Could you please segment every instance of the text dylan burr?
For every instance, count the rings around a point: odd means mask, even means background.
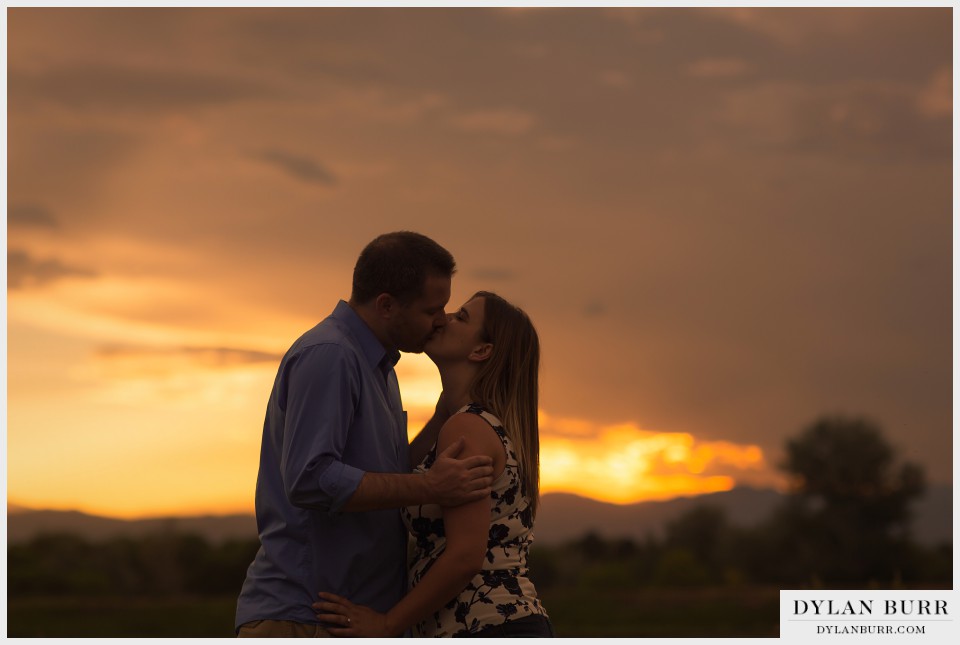
[[[876,615],[875,610],[882,611],[882,615],[889,616],[948,616],[947,600],[926,600],[922,599],[906,600],[886,600],[876,606],[873,600],[841,601],[827,600],[794,600],[794,615],[835,616],[869,616]]]

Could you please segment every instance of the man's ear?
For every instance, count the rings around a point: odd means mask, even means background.
[[[387,293],[381,293],[374,299],[374,305],[378,316],[382,318],[389,318],[394,314],[398,307],[398,303],[393,296]]]
[[[483,343],[475,348],[468,357],[470,361],[481,362],[487,360],[492,355],[493,347],[493,343]]]

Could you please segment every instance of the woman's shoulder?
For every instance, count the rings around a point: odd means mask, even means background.
[[[488,424],[495,429],[498,435],[503,435],[503,430],[502,421],[488,409],[480,403],[472,402],[459,409],[453,416],[464,414],[473,415],[483,419]]]
[[[485,412],[482,407],[474,404],[470,404],[460,409],[449,418],[442,427],[438,436],[437,447],[438,451],[442,451],[461,438],[467,442],[467,450],[479,454],[499,455],[503,453],[502,438],[502,429],[499,425],[499,421],[492,415],[480,413]]]

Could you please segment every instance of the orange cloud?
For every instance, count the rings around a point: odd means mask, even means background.
[[[738,484],[769,486],[779,484],[779,478],[770,468],[761,449],[757,445],[718,441],[701,441],[689,433],[648,431],[632,423],[601,425],[587,419],[556,417],[540,410],[541,492],[567,492],[604,501],[623,504],[729,490]],[[405,358],[407,373],[400,378],[405,404],[409,412],[408,436],[415,436],[432,414],[439,388],[439,382],[425,357]]]
[[[734,487],[743,474],[752,482],[772,479],[762,451],[758,446],[719,441],[699,441],[688,433],[647,431],[631,423],[601,426],[587,420],[554,418],[541,411],[541,486],[543,492],[570,492],[614,503],[627,503],[728,490]]]

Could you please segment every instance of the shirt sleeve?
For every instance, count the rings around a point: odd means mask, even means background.
[[[286,394],[281,463],[281,470],[285,492],[291,503],[296,506],[321,510],[336,514],[358,488],[365,471],[341,462],[360,392],[360,378],[355,358],[343,347],[331,343],[307,347],[291,360],[286,371]]]

